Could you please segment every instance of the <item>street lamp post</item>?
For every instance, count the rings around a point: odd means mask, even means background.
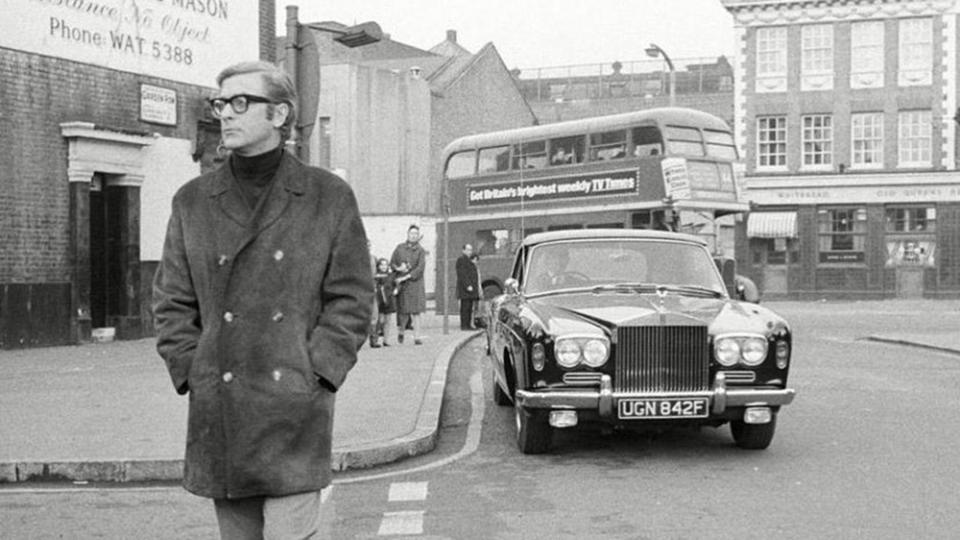
[[[655,44],[651,43],[645,51],[648,56],[652,58],[656,58],[662,55],[663,59],[667,64],[669,71],[669,106],[675,106],[675,84],[676,80],[675,75],[675,68],[670,58],[664,50]]]

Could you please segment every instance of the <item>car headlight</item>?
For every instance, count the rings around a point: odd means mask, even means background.
[[[736,339],[732,338],[721,338],[716,340],[715,345],[715,358],[720,364],[726,367],[730,367],[737,364],[740,358],[740,346]]]
[[[558,364],[566,368],[570,368],[574,367],[579,363],[581,354],[581,349],[579,345],[575,340],[569,339],[555,341],[555,354]]]
[[[594,368],[604,365],[608,359],[610,349],[608,339],[601,337],[592,337],[568,336],[555,339],[554,352],[557,363],[564,368],[573,368],[581,364]]]
[[[717,362],[726,367],[730,367],[740,363],[752,367],[758,366],[765,360],[768,349],[767,340],[761,336],[750,336],[741,335],[718,337],[715,341],[714,352]]]
[[[750,366],[756,366],[762,363],[766,357],[767,353],[767,341],[761,338],[753,337],[744,339],[741,345],[741,356],[744,364]]]
[[[608,360],[609,348],[606,342],[598,339],[590,339],[583,345],[583,351],[584,363],[589,366],[595,368],[601,366]]]

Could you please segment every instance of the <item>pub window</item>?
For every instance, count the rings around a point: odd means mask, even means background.
[[[479,151],[478,169],[480,174],[505,171],[509,170],[509,146],[499,146],[501,147],[484,148]]]
[[[901,111],[898,116],[899,124],[898,159],[900,167],[919,166],[930,166],[932,162],[931,153],[931,110],[913,110],[911,111]]]
[[[801,34],[802,47],[801,54],[802,74],[808,75],[833,74],[833,24],[819,24],[817,25],[807,25],[802,27]]]
[[[773,116],[757,118],[757,166],[760,169],[786,168],[786,147],[787,141],[786,116]]]
[[[879,88],[883,86],[884,74],[884,25],[883,21],[862,21],[851,23],[851,88]]]
[[[534,141],[532,142],[524,143],[513,146],[513,160],[512,164],[514,169],[535,169],[544,168],[547,162],[546,145],[546,141]]]
[[[473,175],[475,172],[476,153],[472,150],[452,154],[447,163],[447,178],[460,178]]]
[[[832,146],[833,134],[832,115],[808,115],[802,117],[802,167],[807,168],[832,168]]]
[[[558,165],[578,163],[583,162],[584,152],[584,138],[580,136],[550,139],[550,165]]]
[[[634,156],[639,157],[661,155],[663,154],[663,145],[660,130],[655,126],[643,126],[632,129],[632,135],[634,147]]]
[[[904,86],[930,85],[932,79],[933,57],[933,40],[932,19],[928,18],[920,19],[900,19],[899,24],[899,59],[898,86]]]
[[[851,119],[852,153],[852,167],[861,168],[881,168],[883,161],[883,113],[868,113],[852,114]]]
[[[626,138],[627,132],[624,130],[601,133],[595,133],[590,135],[590,161],[619,159],[626,156]]]
[[[866,210],[862,208],[821,209],[818,214],[818,223],[820,262],[853,262],[860,263],[864,262],[864,250],[867,226],[866,217]]]
[[[701,133],[698,129],[689,127],[671,126],[666,126],[665,135],[668,141],[669,150],[671,154],[678,154],[697,157],[705,155],[704,147]]]
[[[886,231],[893,233],[903,232],[906,233],[918,232],[931,233],[936,231],[936,210],[932,207],[892,207],[886,209]]]

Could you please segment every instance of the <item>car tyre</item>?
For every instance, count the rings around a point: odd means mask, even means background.
[[[493,384],[493,400],[496,405],[502,406],[506,406],[512,404],[512,400],[510,396],[505,392],[504,392],[499,383],[494,377]]]
[[[763,424],[747,424],[741,420],[731,421],[730,426],[732,435],[737,446],[744,449],[757,450],[766,449],[770,444],[774,436],[777,417],[774,413],[769,423]]]
[[[542,454],[549,450],[552,440],[553,430],[548,421],[548,411],[537,409],[527,409],[517,405],[515,411],[518,449],[525,454]]]

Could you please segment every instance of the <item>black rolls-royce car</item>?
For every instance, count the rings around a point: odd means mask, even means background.
[[[498,405],[514,404],[518,446],[524,454],[549,451],[554,430],[592,421],[624,427],[677,424],[719,426],[730,422],[734,442],[742,448],[764,449],[771,443],[780,407],[792,402],[795,392],[787,386],[792,344],[789,323],[768,308],[731,298],[706,243],[695,236],[671,232],[619,229],[590,229],[531,234],[518,249],[505,293],[491,300],[486,336],[495,375],[494,400]]]

